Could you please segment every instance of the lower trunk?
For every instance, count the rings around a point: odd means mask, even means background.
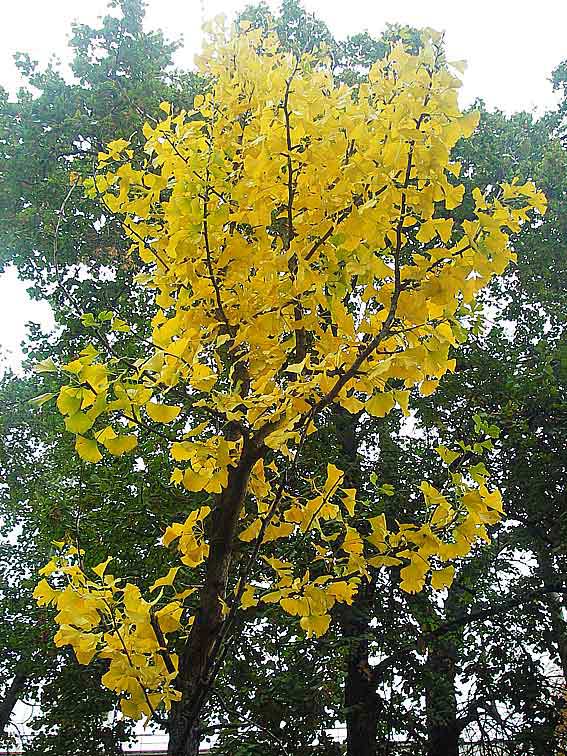
[[[347,728],[347,756],[376,756],[377,739],[378,710],[380,702],[376,685],[369,662],[369,610],[372,604],[374,591],[371,584],[365,583],[361,587],[351,606],[345,607],[341,614],[341,628],[348,645],[348,653],[344,695],[346,724]]]
[[[204,584],[199,593],[199,607],[186,643],[180,654],[179,671],[176,683],[182,697],[172,708],[169,724],[168,756],[194,756],[198,754],[200,742],[200,723],[202,711],[210,693],[212,683],[211,666],[220,650],[217,645],[223,622],[221,599],[225,599],[235,536],[251,470],[260,455],[260,448],[252,446],[243,451],[238,467],[229,468],[228,486],[218,496],[211,517],[209,536],[209,553]]]
[[[378,702],[373,683],[368,678],[368,655],[366,650],[360,647],[364,644],[356,643],[357,648],[352,650],[349,656],[345,694],[347,737],[347,756],[376,756],[377,738],[377,706]]]
[[[455,667],[456,649],[452,643],[445,639],[438,639],[431,644],[425,668],[426,680],[426,710],[428,739],[427,744],[427,756],[459,756],[459,744],[460,728],[457,716],[457,707],[455,683]]]
[[[564,618],[563,603],[557,595],[553,594],[549,594],[546,598],[546,602],[549,609],[552,627],[553,635],[564,679],[567,679],[567,625]]]
[[[6,735],[6,729],[10,721],[13,710],[23,691],[28,677],[22,672],[17,671],[4,697],[0,702],[0,737]]]
[[[342,635],[347,644],[347,654],[344,689],[345,716],[347,731],[347,756],[376,756],[379,697],[377,693],[377,686],[369,662],[369,626],[374,595],[374,583],[363,582],[351,606],[340,607],[339,614]],[[332,409],[336,435],[340,450],[338,463],[345,473],[344,483],[346,487],[359,488],[361,476],[357,431],[358,416],[352,414],[338,405]]]
[[[201,736],[198,723],[191,723],[185,715],[183,701],[173,705],[169,720],[169,733],[168,756],[198,756],[201,742]]]

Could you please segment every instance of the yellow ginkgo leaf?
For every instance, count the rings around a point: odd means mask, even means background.
[[[300,621],[300,625],[306,632],[308,637],[314,635],[319,637],[325,634],[328,630],[331,618],[329,614],[325,614],[323,615],[310,615],[301,617]]]
[[[408,593],[417,593],[422,590],[425,581],[425,577],[429,569],[429,564],[427,560],[421,557],[416,553],[405,551],[400,554],[410,559],[410,564],[404,567],[400,572],[401,581],[400,588]]]
[[[437,570],[433,570],[431,576],[431,586],[436,590],[440,590],[450,587],[453,581],[455,572],[455,569],[452,565],[445,568]]]
[[[162,539],[164,546],[168,546],[172,542],[181,536],[183,529],[183,524],[175,522],[166,529]]]
[[[35,407],[40,408],[47,402],[53,398],[57,394],[46,392],[35,397],[29,400],[29,404]]]
[[[196,592],[197,588],[193,587],[191,587],[179,592],[174,594],[175,599],[181,601],[190,596]]]
[[[341,500],[347,510],[350,517],[354,516],[356,503],[356,494],[357,492],[355,488],[349,488],[347,489],[341,489],[344,495]]]
[[[480,111],[476,110],[473,110],[464,115],[460,118],[459,125],[461,126],[462,134],[465,138],[469,138],[476,129],[480,121]]]
[[[480,491],[482,497],[485,505],[490,509],[495,510],[500,514],[504,514],[503,504],[501,492],[497,489],[489,493],[485,486],[481,486]]]
[[[178,566],[176,567],[172,567],[164,577],[158,579],[150,586],[149,591],[152,592],[159,587],[164,586],[172,586],[175,579],[178,571],[181,568]]]
[[[93,420],[89,416],[82,412],[76,412],[76,413],[65,418],[65,426],[68,431],[77,434],[83,434],[91,428],[93,424]]]
[[[91,463],[96,463],[100,461],[102,457],[96,440],[87,438],[79,435],[76,439],[75,448],[81,458]]]
[[[437,388],[439,384],[439,380],[424,380],[420,385],[419,391],[420,395],[425,397],[429,396],[434,393]]]
[[[368,559],[368,565],[375,567],[391,567],[400,565],[402,562],[401,560],[394,557],[388,556],[376,556]]]
[[[327,478],[323,490],[323,495],[328,496],[334,491],[339,483],[343,480],[344,476],[344,472],[331,463],[327,464]]]
[[[241,607],[244,609],[256,606],[258,605],[258,601],[254,596],[256,589],[253,585],[248,584],[244,590],[241,599]]]
[[[132,450],[137,446],[137,437],[131,433],[127,435],[117,436],[114,438],[106,438],[103,443],[109,452],[115,456],[119,456]]]
[[[391,411],[395,404],[395,401],[393,392],[388,392],[384,393],[379,393],[374,395],[371,399],[366,402],[365,407],[366,411],[371,415],[375,417],[384,417]]]
[[[95,365],[90,365],[82,369],[80,373],[81,380],[89,385],[96,394],[101,393],[105,391],[108,386],[108,372],[106,366],[99,364]]]
[[[170,423],[176,419],[181,411],[181,407],[170,405],[160,404],[153,402],[148,402],[145,406],[147,414],[154,422],[158,422],[164,424]]]
[[[283,522],[278,524],[270,524],[266,529],[263,540],[263,544],[289,536],[294,531],[295,527],[292,523]],[[241,540],[245,540],[243,537],[244,533],[240,535]]]
[[[46,579],[42,579],[35,588],[33,592],[33,596],[39,606],[47,606],[57,598],[58,592],[50,586]]]
[[[63,386],[60,391],[56,404],[61,413],[65,415],[72,415],[78,412],[81,407],[82,397],[82,390],[71,386]]]
[[[461,456],[461,453],[453,451],[446,447],[442,445],[435,447],[435,450],[439,455],[445,464],[450,465],[457,459]]]
[[[239,539],[245,542],[249,542],[255,539],[258,535],[260,531],[261,525],[260,519],[256,519],[243,531],[239,535]]]
[[[113,558],[111,555],[105,561],[99,564],[92,568],[93,572],[101,578],[102,578],[108,565]]]
[[[407,391],[398,390],[394,392],[395,399],[398,404],[402,410],[403,416],[409,416],[409,396],[410,392]]]
[[[179,601],[172,601],[156,612],[156,616],[158,620],[161,630],[165,633],[169,633],[178,630],[181,626],[180,620],[183,612],[183,607]]]
[[[170,483],[173,483],[178,485],[182,483],[183,479],[183,472],[182,470],[178,468],[174,468],[170,477]]]
[[[57,366],[51,357],[46,359],[35,364],[34,371],[38,373],[49,373],[57,371]]]
[[[328,586],[325,591],[327,595],[333,597],[335,600],[343,603],[352,604],[353,599],[356,594],[358,586],[354,583],[345,581],[335,581]]]

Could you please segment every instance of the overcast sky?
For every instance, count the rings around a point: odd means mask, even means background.
[[[389,21],[444,30],[449,54],[453,59],[466,59],[469,65],[462,94],[464,106],[480,96],[491,107],[498,107],[509,112],[522,109],[541,111],[555,102],[549,78],[554,67],[567,57],[567,0],[540,0],[536,4],[523,0],[480,0],[465,2],[449,0],[304,0],[304,6],[315,13],[327,23],[332,33],[339,37],[365,30],[378,36]],[[15,51],[26,51],[34,58],[45,64],[53,54],[64,62],[67,58],[67,39],[73,19],[93,25],[106,10],[106,0],[19,0],[4,4],[0,29],[0,83],[13,93],[20,83],[13,61]],[[184,37],[184,48],[178,53],[177,64],[189,66],[199,46],[202,13],[210,18],[222,12],[231,17],[246,4],[243,0],[148,0],[147,29],[161,27],[170,38]],[[25,321],[32,319],[49,324],[48,308],[38,303],[30,303],[25,294],[25,287],[10,272],[0,279],[0,345],[8,351],[11,364],[17,364],[20,357],[18,345],[25,335]],[[279,5],[279,0],[267,2],[272,7]]]

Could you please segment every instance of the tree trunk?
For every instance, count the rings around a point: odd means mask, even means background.
[[[457,663],[463,640],[464,628],[458,628],[447,634],[438,636],[432,635],[427,639],[427,658],[423,667],[423,677],[425,692],[425,710],[427,735],[426,756],[459,756],[459,742],[464,722],[458,717],[456,685]],[[424,593],[417,594],[410,599],[410,607],[420,625],[432,628],[446,621],[450,622],[463,611],[463,591],[458,583],[454,583],[449,589],[443,612],[439,612],[428,595]]]
[[[567,623],[565,622],[564,615],[565,604],[564,597],[557,594],[548,594],[545,598],[545,602],[549,609],[549,613],[552,627],[554,641],[556,646],[563,675],[565,680],[567,680]],[[552,560],[547,553],[538,549],[537,557],[540,573],[545,583],[553,583],[557,582],[557,571],[554,566]]]
[[[377,693],[377,685],[369,663],[369,613],[374,597],[373,584],[364,583],[350,607],[345,607],[341,614],[341,625],[342,633],[348,644],[348,651],[344,693],[345,713],[347,732],[347,756],[376,756],[377,740],[378,711],[380,704],[380,699]]]
[[[345,673],[344,695],[345,715],[347,731],[347,756],[376,756],[379,696],[377,694],[377,684],[372,673],[369,661],[369,644],[368,637],[372,606],[374,598],[374,585],[367,582],[363,582],[351,606],[346,605],[339,608],[339,618],[342,634],[347,644],[347,657]],[[345,472],[344,486],[356,488],[360,486],[361,475],[358,454],[358,441],[356,431],[359,416],[353,415],[343,408],[337,406],[333,408],[334,422],[340,453],[337,465]]]
[[[201,739],[198,723],[192,726],[187,729],[187,722],[183,715],[183,709],[185,701],[181,700],[180,702],[172,706],[172,715],[169,721],[169,731],[168,756],[198,756],[200,747]]]
[[[456,672],[455,665],[457,650],[454,644],[446,638],[432,640],[425,666],[426,694],[426,713],[428,738],[427,743],[427,756],[459,756],[459,738],[461,729],[457,717],[457,705],[455,683]]]
[[[212,515],[209,536],[210,551],[206,571],[204,584],[199,593],[199,607],[189,636],[180,656],[179,673],[176,684],[182,695],[181,700],[173,706],[169,723],[168,756],[194,756],[198,754],[201,737],[200,732],[201,713],[211,690],[210,666],[215,654],[215,643],[218,639],[223,623],[221,599],[225,598],[233,549],[233,545],[252,467],[260,457],[263,447],[255,444],[246,444],[238,466],[230,468],[227,487],[217,497]]]
[[[0,737],[5,736],[7,727],[9,723],[13,710],[23,691],[27,680],[26,674],[21,671],[16,671],[13,679],[2,701],[0,701]]]

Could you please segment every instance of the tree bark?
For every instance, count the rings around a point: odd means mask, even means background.
[[[377,693],[377,683],[371,669],[369,659],[369,635],[371,612],[374,599],[374,584],[363,582],[351,606],[346,605],[339,608],[339,621],[343,638],[347,645],[347,653],[344,689],[344,701],[347,732],[347,756],[376,756],[379,697]],[[344,483],[345,487],[359,488],[361,478],[356,429],[359,418],[337,405],[333,410],[336,434],[340,452],[338,464],[345,473]]]
[[[455,683],[456,673],[456,660],[458,651],[454,643],[445,637],[433,641],[429,648],[428,657],[425,666],[426,694],[427,744],[427,756],[459,756],[459,738],[461,729],[457,716],[457,704]]]
[[[550,593],[545,598],[549,611],[554,640],[557,650],[562,671],[565,680],[567,680],[567,624],[565,621],[563,612],[565,608],[565,598],[556,594]],[[549,555],[540,550],[536,553],[539,569],[545,583],[552,584],[557,581],[557,572]]]
[[[187,728],[187,721],[184,715],[184,707],[186,703],[183,699],[181,701],[173,705],[169,725],[168,756],[198,756],[201,742],[201,737],[198,722]]]
[[[458,718],[456,685],[457,665],[463,641],[464,627],[459,627],[439,635],[430,634],[427,641],[427,657],[423,667],[423,677],[425,692],[425,707],[427,738],[425,756],[459,756],[459,741],[464,723]],[[421,623],[425,620],[427,626],[431,628],[442,623],[443,616],[434,605],[430,597],[423,592],[410,598],[410,605],[417,620]],[[463,590],[454,582],[448,592],[444,607],[444,618],[449,622],[459,616],[463,606]]]
[[[173,705],[169,722],[168,756],[197,756],[201,739],[200,726],[201,713],[208,697],[210,685],[209,674],[213,651],[223,624],[221,599],[225,598],[233,550],[233,545],[252,467],[261,456],[263,446],[250,442],[245,445],[238,466],[230,468],[227,487],[217,496],[211,519],[209,538],[210,550],[203,587],[199,594],[199,608],[186,644],[180,655],[179,672],[176,684],[181,693],[181,700]]]
[[[23,691],[27,680],[27,675],[22,671],[16,670],[14,677],[3,699],[0,703],[0,737],[6,736],[6,729],[10,721],[13,710]]]
[[[374,597],[373,585],[365,582],[350,607],[344,607],[341,618],[341,628],[343,637],[348,644],[344,694],[345,713],[347,732],[347,756],[376,756],[377,740],[378,712],[380,705],[380,699],[377,693],[377,684],[369,662],[369,643],[368,639],[370,612]]]

